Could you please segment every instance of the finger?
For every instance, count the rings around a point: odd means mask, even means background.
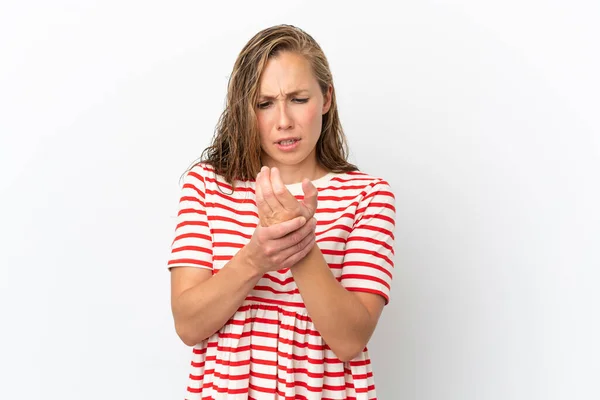
[[[301,240],[297,242],[292,246],[280,251],[279,254],[280,260],[282,260],[280,264],[282,264],[286,260],[291,257],[295,254],[303,251],[311,242],[315,242],[315,237],[314,233],[310,233],[305,236]]]
[[[265,229],[265,237],[271,240],[278,239],[283,237],[290,233],[299,229],[306,224],[306,217],[300,216],[287,221],[270,226]]]
[[[307,179],[302,181],[302,187],[304,195],[304,200],[303,198],[302,202],[310,211],[313,215],[316,211],[318,203],[318,192],[317,188],[313,185],[311,181]]]
[[[312,217],[306,224],[299,229],[288,234],[279,240],[276,246],[282,249],[292,248],[300,242],[307,236],[314,235],[316,226],[316,220]]]
[[[271,169],[271,182],[273,191],[277,199],[284,208],[288,210],[292,210],[298,207],[298,202],[294,195],[292,195],[283,182],[281,178],[280,172],[278,168],[275,167]]]
[[[314,237],[309,235],[308,238],[311,240],[307,240],[306,243],[302,243],[306,246],[299,251],[295,253],[293,253],[290,257],[286,259],[280,264],[280,268],[282,269],[286,268],[290,268],[296,265],[300,261],[305,258],[315,245],[316,243]]]
[[[264,166],[261,171],[260,182],[259,182],[263,196],[265,200],[268,204],[273,212],[274,213],[281,211],[283,207],[275,195],[272,187],[270,175],[270,168]]]
[[[272,215],[272,210],[268,203],[265,201],[263,192],[260,184],[262,173],[259,172],[257,176],[255,187],[256,202],[258,210],[259,215]]]

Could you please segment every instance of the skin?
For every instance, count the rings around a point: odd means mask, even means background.
[[[310,63],[303,57],[294,53],[284,52],[269,60],[261,76],[259,87],[259,96],[256,112],[262,151],[262,164],[268,167],[277,167],[285,184],[301,182],[304,177],[313,180],[325,175],[328,171],[318,164],[315,149],[322,127],[322,116],[330,110],[333,87],[329,85],[327,92],[323,93],[313,73]],[[277,148],[276,142],[287,137],[301,138],[298,146],[293,152],[283,152]]]
[[[235,312],[258,281],[265,273],[283,268],[290,268],[313,323],[333,352],[343,361],[349,361],[364,349],[374,330],[384,305],[384,298],[374,294],[347,291],[334,277],[315,241],[316,220],[314,214],[317,207],[317,190],[310,182],[329,172],[317,163],[315,148],[321,130],[322,116],[330,109],[332,88],[322,92],[307,60],[298,55],[285,52],[269,60],[259,82],[261,96],[256,110],[260,134],[263,167],[256,181],[256,196],[259,218],[259,224],[250,241],[213,277],[211,270],[188,267],[172,268],[171,273],[171,301],[176,331],[184,343],[193,346],[219,330]],[[299,146],[293,152],[281,152],[275,143],[285,137],[300,137]],[[305,200],[297,201],[284,185],[301,182]]]
[[[260,222],[262,226],[272,226],[299,216],[312,220],[317,206],[317,190],[310,181],[327,173],[317,162],[315,147],[320,135],[322,124],[322,116],[330,109],[332,88],[330,84],[327,93],[323,94],[307,60],[297,54],[285,52],[269,61],[261,78],[259,103],[257,112],[264,166],[257,177],[256,197]],[[309,254],[293,267],[291,271],[315,326],[333,351],[342,359],[351,359],[364,349],[374,330],[386,301],[381,296],[373,294],[347,291],[333,276],[318,246],[313,246]],[[283,152],[278,149],[275,143],[280,137],[301,137],[300,145],[292,152]],[[305,198],[300,203],[287,189],[284,184],[301,182]],[[296,95],[286,95],[295,91]]]
[[[291,268],[292,274],[314,325],[334,353],[343,361],[348,361],[354,358],[364,349],[375,329],[385,304],[384,298],[376,294],[348,291],[335,278],[318,246],[313,246],[308,254]],[[257,179],[257,198],[258,212],[261,222],[277,224],[283,222],[283,218],[292,218],[299,215],[310,215],[311,220],[315,220],[309,212],[316,209],[317,203],[316,188],[307,180],[302,181],[305,198],[303,202],[299,202],[285,187],[276,168],[270,169],[264,166]]]

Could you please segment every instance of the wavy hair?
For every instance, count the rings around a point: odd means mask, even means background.
[[[341,125],[337,107],[336,94],[329,65],[325,55],[318,43],[308,34],[299,28],[291,25],[277,25],[258,32],[243,48],[236,59],[228,84],[226,106],[220,117],[210,146],[205,149],[194,165],[202,162],[210,165],[235,189],[235,180],[253,180],[261,169],[261,153],[260,138],[255,108],[258,100],[260,77],[269,59],[283,52],[292,52],[303,56],[310,64],[323,94],[326,95],[329,84],[333,89],[330,109],[322,117],[322,131],[316,146],[316,160],[327,170],[338,173],[358,170],[358,167],[348,162],[348,147],[346,138]]]

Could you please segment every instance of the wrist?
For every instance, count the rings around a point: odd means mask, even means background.
[[[239,265],[250,274],[251,278],[255,278],[256,277],[260,278],[265,273],[260,269],[259,265],[256,261],[252,256],[246,245],[237,253],[236,257],[239,261]]]

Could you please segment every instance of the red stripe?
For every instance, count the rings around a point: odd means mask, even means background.
[[[322,253],[322,254],[326,255],[337,256],[343,257],[345,254],[345,250],[340,250],[324,249],[320,249]]]
[[[197,368],[203,368],[205,366],[205,362],[196,362],[192,361],[191,363],[192,367]]]
[[[387,269],[381,266],[367,262],[361,261],[347,261],[343,263],[343,267],[357,266],[364,267],[373,268],[384,273],[390,277],[391,280],[392,278],[392,273]]]
[[[264,387],[249,382],[248,388],[232,389],[219,387],[212,382],[205,382],[201,389],[189,388],[187,389],[192,393],[200,393],[205,389],[210,388],[219,392],[233,394],[246,393],[247,390],[253,390],[265,393],[275,393],[277,389]],[[295,380],[290,382],[287,381],[281,378],[277,378],[277,382],[288,387],[294,387],[298,386],[312,392],[322,392],[323,390],[338,391],[344,391],[348,388],[354,388],[354,385],[350,383],[346,383],[343,385],[334,385],[324,384],[318,387],[309,385],[305,382]],[[264,376],[268,379],[274,377],[273,375],[263,374],[257,374],[251,370],[250,374],[243,375],[240,379],[247,379],[251,376],[260,378]],[[215,373],[215,376],[220,377],[224,377],[233,380],[232,375],[227,375]],[[373,384],[367,388],[360,388],[360,390],[364,390],[366,391],[373,390]],[[354,390],[359,392],[359,388]],[[279,392],[281,396],[284,393]],[[210,374],[208,370],[206,374]],[[295,396],[298,398],[299,394]]]
[[[354,195],[351,195],[347,196],[318,196],[318,201],[339,201],[352,200],[356,198],[358,196]]]
[[[245,300],[252,301],[258,301],[270,304],[274,304],[284,306],[303,308],[305,308],[305,306],[303,302],[293,302],[271,299],[263,298],[255,296],[248,296]]]
[[[241,199],[234,198],[229,195],[221,193],[219,190],[216,190],[206,189],[206,193],[210,195],[215,195],[223,199],[233,203],[242,204],[250,204],[254,206],[256,206],[256,202],[254,198],[252,197],[245,198]]]
[[[203,226],[208,228],[208,223],[205,221],[183,221],[176,226],[176,230],[177,230],[184,226]]]
[[[385,221],[393,225],[395,224],[394,219],[391,218],[387,216],[379,214],[373,214],[371,215],[363,215],[363,218],[362,216],[361,221],[363,221],[373,219],[380,219]]]
[[[193,171],[191,171],[187,174],[190,176],[194,176],[193,177],[199,180],[204,184],[205,182],[203,176]]]
[[[363,201],[376,196],[388,197],[391,199],[395,200],[395,196],[394,195],[391,191],[383,190],[374,190],[369,193],[363,197]]]
[[[230,261],[233,257],[234,256],[228,255],[214,255],[213,258],[214,261],[226,261],[226,262]]]
[[[201,206],[205,208],[205,204],[199,199],[195,197],[189,196],[182,196],[180,199],[180,203],[184,201],[190,201],[199,203]]]
[[[221,216],[214,216],[210,215],[212,216],[208,216],[208,220],[211,221],[219,221],[232,223],[243,227],[254,228],[254,230],[257,226],[257,223],[244,223],[232,218]]]
[[[329,237],[320,238],[316,240],[316,243],[325,243],[329,242],[340,243],[345,243],[347,239],[339,237],[327,236]]]
[[[351,291],[368,293],[375,294],[382,296],[385,300],[385,303],[388,304],[389,302],[389,296],[386,294],[378,290],[363,288],[365,287],[346,287],[346,290]]]
[[[272,388],[265,388],[260,386],[254,385],[250,383],[249,386],[249,388],[255,390],[259,392],[266,393],[274,394],[276,393],[276,389]]]
[[[325,371],[322,373],[309,372],[307,368],[288,368],[280,364],[277,364],[277,369],[288,374],[302,374],[311,378],[320,379],[327,377],[335,378],[344,377],[346,374],[351,375],[355,379],[366,379],[370,378],[374,375],[370,372],[366,374],[356,374],[352,375],[351,371],[346,369],[343,371]],[[261,360],[253,359],[248,361],[246,365],[250,365],[250,371],[248,374],[234,375],[230,374],[228,375],[233,380],[242,379],[239,377],[247,377],[251,376],[266,379],[274,379],[278,376],[275,374],[268,374],[257,372],[252,369],[253,366],[264,365]],[[193,380],[203,380],[203,375],[196,375],[190,374],[190,378]],[[208,375],[214,373],[214,369],[204,371],[204,375]],[[223,364],[217,362],[218,366]],[[223,378],[226,375],[220,374]]]
[[[291,369],[278,364],[278,371],[283,371],[288,374],[294,376],[294,380],[289,382],[285,379],[279,378],[274,374],[269,374],[257,372],[252,369],[252,364],[258,364],[253,359],[249,373],[236,375],[237,374],[224,374],[217,372],[213,369],[204,371],[206,376],[213,375],[221,379],[232,380],[232,381],[256,378],[271,380],[277,380],[277,382],[288,387],[300,386],[310,391],[319,392],[323,390],[338,391],[344,391],[348,388],[353,389],[358,392],[361,390],[370,391],[374,389],[373,384],[364,389],[357,390],[354,384],[348,382],[343,385],[332,385],[324,383],[322,386],[312,386],[297,379],[294,374],[302,374],[314,379],[323,379],[324,377],[337,378],[343,377],[346,374],[352,376],[353,380],[371,379],[373,376],[372,372],[352,375],[350,371],[346,369],[338,372],[311,373],[304,369],[297,368]],[[215,389],[214,383],[204,382],[202,389],[188,388],[192,393],[200,393],[202,390],[210,387]],[[260,391],[271,390],[255,384],[249,383],[249,389]],[[201,381],[203,376],[192,375],[191,379],[197,381]],[[221,390],[228,390],[225,387]],[[241,389],[230,389],[232,390],[242,390]]]
[[[284,286],[293,282],[294,282],[294,280],[293,276],[282,280],[275,277],[270,274],[266,274],[262,277],[269,280],[282,286]]]
[[[207,215],[205,210],[201,209],[185,208],[187,209],[180,209],[178,213],[178,216],[180,216],[184,214],[195,214],[202,215],[206,216]]]
[[[210,177],[206,177],[206,181],[216,185],[228,191],[232,191],[232,186],[224,182],[222,182]],[[237,186],[235,190],[241,192],[249,192],[254,194],[254,189],[250,187],[245,187]],[[254,180],[250,182],[255,182]]]
[[[367,360],[363,360],[351,361],[349,362],[351,367],[357,367],[370,365],[371,363],[370,359],[365,359]]]
[[[212,263],[205,261],[201,260],[189,259],[173,259],[168,262],[168,266],[179,265],[195,265],[204,266],[212,269]]]
[[[237,353],[244,352],[252,350],[260,351],[273,352],[278,352],[277,346],[273,347],[269,346],[254,344],[243,346],[221,346],[217,345],[217,351],[221,352],[230,353]]]
[[[172,249],[172,253],[174,253],[184,251],[190,251],[201,252],[206,253],[212,255],[212,251],[213,250],[198,246],[183,246],[181,247],[177,247]]]
[[[369,206],[373,208],[377,208],[379,207],[383,208],[387,208],[394,212],[395,214],[396,210],[396,209],[394,205],[389,203],[382,202],[378,202],[372,201]]]
[[[331,231],[335,229],[343,230],[348,232],[352,232],[352,230],[350,227],[342,225],[335,225],[319,233],[321,235]]]
[[[349,238],[348,237],[347,242],[357,241],[362,242],[368,242],[377,245],[385,247],[387,249],[392,252],[394,251],[393,247],[387,243],[383,241],[377,240],[369,237],[361,236],[353,236]]]
[[[185,233],[187,234],[182,234],[175,237],[174,242],[184,239],[189,238],[202,239],[208,241],[212,241],[212,237],[211,236],[199,233]]]
[[[351,209],[358,206],[359,202],[358,201],[354,201],[354,202],[348,204],[342,207],[336,208],[321,208],[316,210],[316,213],[333,213],[346,211],[347,209]]]
[[[293,295],[298,294],[300,293],[298,289],[297,288],[293,290],[283,291],[275,289],[269,286],[258,285],[253,288],[254,291],[264,291],[280,295]]]
[[[377,252],[358,248],[351,248],[345,250],[345,256],[349,254],[364,254],[373,256],[381,259],[387,262],[390,266],[391,267],[393,267],[393,262],[386,256],[382,255]]]
[[[317,226],[320,225],[329,225],[333,223],[337,222],[343,218],[347,218],[351,220],[351,221],[354,220],[354,215],[351,213],[345,213],[343,214],[338,216],[334,216],[333,219],[329,220],[321,220],[317,221]]]
[[[292,331],[295,333],[303,335],[309,335],[313,336],[317,338],[322,338],[318,331],[311,329],[305,329],[297,327],[293,325],[286,324],[282,324],[277,320],[272,319],[260,318],[252,317],[254,318],[247,318],[243,320],[230,319],[228,323],[234,325],[242,326],[247,324],[262,323],[268,325],[279,326],[279,330],[285,330]],[[215,343],[210,342],[208,346],[211,346]]]
[[[212,231],[213,234],[233,235],[237,236],[250,240],[252,236],[253,235],[245,234],[243,233],[238,231],[226,229],[222,229],[214,228]]]
[[[225,247],[229,248],[240,249],[244,247],[244,244],[229,242],[214,242],[213,245],[215,247]],[[227,256],[231,258],[233,257],[231,256]]]
[[[344,274],[341,276],[341,280],[349,279],[366,280],[375,282],[385,286],[388,290],[390,289],[390,285],[386,282],[379,278],[368,275],[358,274]]]
[[[355,233],[357,229],[362,229],[369,230],[384,234],[385,235],[390,236],[391,239],[394,240],[394,236],[393,232],[385,229],[373,226],[367,225],[357,225],[355,228]]]
[[[254,330],[245,331],[240,334],[230,333],[219,333],[218,336],[221,339],[225,338],[230,339],[239,340],[246,337],[256,336],[259,337],[264,337],[272,339],[276,339],[279,337],[277,333],[264,332],[252,329]]]
[[[206,202],[207,206],[210,207],[222,209],[241,216],[252,216],[258,218],[259,218],[259,216],[257,212],[253,211],[244,211],[230,207],[224,205],[220,203],[218,203]]]
[[[185,189],[189,189],[193,190],[197,193],[200,198],[204,199],[205,197],[205,195],[203,191],[197,188],[194,184],[190,183],[187,183],[182,186],[182,190]]]
[[[305,321],[311,321],[310,317],[306,315],[298,314],[297,312],[283,309],[279,307],[265,304],[247,304],[240,307],[237,311],[244,312],[251,310],[258,309],[270,311],[275,311],[282,315],[294,317],[295,319]]]
[[[360,189],[360,190],[364,189],[365,185],[363,184],[359,184],[361,185],[355,185],[339,186],[340,187],[333,186],[329,186],[320,188],[316,188],[319,190],[317,191],[334,190],[353,190]],[[340,182],[349,183],[350,181],[337,180],[337,182]],[[334,180],[335,179],[330,180],[333,182]]]

